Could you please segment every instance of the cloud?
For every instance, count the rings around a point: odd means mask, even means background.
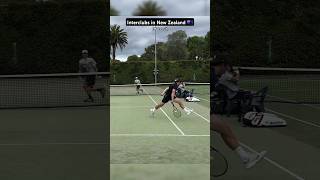
[[[155,32],[153,31],[153,27],[149,27],[137,26],[134,27],[125,25],[126,20],[127,16],[112,16],[110,19],[110,24],[112,25],[117,24],[121,26],[128,34],[128,45],[122,50],[117,50],[116,54],[116,58],[122,61],[126,61],[127,57],[131,55],[141,55],[146,47],[154,43],[155,39]],[[193,36],[205,36],[208,31],[210,31],[210,16],[194,16],[195,22],[195,26],[191,27],[181,27],[177,26],[173,27],[168,27],[168,31],[157,31],[157,42],[162,42],[167,41],[167,36],[172,33],[178,30],[183,30],[187,33],[188,37]]]
[[[210,14],[210,0],[153,0],[166,11],[168,16],[209,16]],[[119,12],[121,16],[131,16],[137,7],[141,4],[147,0],[111,0],[111,6],[115,8]]]

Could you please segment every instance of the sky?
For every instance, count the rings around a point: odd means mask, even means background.
[[[210,0],[156,0],[157,4],[162,7],[162,9],[166,11],[167,12],[167,16],[209,16],[210,14]],[[131,16],[137,7],[141,4],[147,0],[111,0],[111,6],[117,10],[118,11],[120,16]]]
[[[128,44],[123,50],[117,49],[116,55],[116,59],[122,61],[126,61],[128,56],[135,55],[139,56],[144,53],[144,49],[150,45],[154,44],[155,38],[155,32],[153,31],[153,27],[143,26],[126,26],[125,24],[127,16],[111,16],[110,19],[110,24],[112,25],[117,24],[128,33]],[[168,31],[157,30],[157,42],[163,42],[167,41],[167,36],[172,33],[178,30],[184,30],[188,37],[193,36],[205,36],[210,29],[210,16],[196,16],[194,17],[188,16],[188,18],[194,18],[196,24],[192,27],[185,27],[181,26],[167,27]]]

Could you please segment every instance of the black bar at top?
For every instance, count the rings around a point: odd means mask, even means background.
[[[194,18],[126,18],[126,26],[194,26]]]

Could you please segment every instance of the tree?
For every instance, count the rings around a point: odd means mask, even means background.
[[[167,49],[167,44],[163,42],[158,42],[157,45],[157,60],[161,61],[165,61],[168,60]]]
[[[133,15],[136,16],[166,16],[166,12],[161,8],[163,7],[158,6],[157,2],[150,0],[144,2],[142,2],[144,3],[138,6],[138,7],[135,11]]]
[[[139,61],[140,58],[136,55],[132,55],[128,57],[127,60],[128,61],[134,62]]]
[[[117,10],[113,7],[111,5],[110,10],[110,16],[118,16],[119,14],[118,10]]]
[[[196,56],[203,60],[204,56],[204,51],[206,47],[205,46],[205,39],[204,37],[194,36],[193,37],[189,37],[187,40],[187,46],[189,54],[189,59],[194,60]]]
[[[186,59],[188,55],[187,46],[187,36],[186,32],[182,30],[177,30],[179,31],[173,32],[174,33],[168,35],[167,48],[168,59],[171,60],[184,60]]]
[[[126,33],[123,28],[122,30],[120,26],[116,24],[111,26],[110,29],[111,36],[110,43],[112,50],[112,60],[115,60],[116,52],[117,48],[120,48],[122,50],[128,43],[127,39],[128,39],[127,35],[127,31]]]
[[[147,61],[154,60],[155,55],[154,51],[155,47],[153,43],[152,45],[151,45],[146,48],[145,47],[145,51],[141,56],[141,60],[143,61]]]
[[[157,60],[162,61],[168,60],[167,59],[167,50],[166,43],[162,42],[158,42],[157,45]],[[145,52],[141,55],[141,60],[146,61],[150,60],[154,60],[155,54],[154,49],[155,51],[155,47],[154,44],[153,44],[145,48]]]
[[[205,46],[204,53],[205,57],[203,58],[210,58],[211,54],[210,55],[211,45],[211,41],[210,37],[211,39],[210,32],[211,34],[210,30],[209,33],[208,31],[205,37]]]

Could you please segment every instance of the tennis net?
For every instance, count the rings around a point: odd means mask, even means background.
[[[320,104],[320,69],[314,69],[292,68],[272,68],[250,67],[239,67],[240,75],[240,79],[239,83],[241,88],[246,90],[257,91],[262,88],[266,86],[269,88],[267,97],[266,102],[270,101],[273,102],[295,103],[308,104]]]
[[[109,72],[100,72],[98,73],[72,73],[50,74],[16,75],[0,75],[0,109],[9,108],[32,108],[55,107],[67,107],[88,106],[107,105],[109,93],[108,88],[108,80]],[[100,89],[97,92],[93,91],[91,93],[93,98],[93,102],[83,102],[88,96],[86,92],[83,88],[83,85],[89,82],[95,81],[95,88]],[[102,97],[104,92],[106,93],[104,97]]]
[[[110,85],[110,95],[113,96],[127,96],[148,95],[159,95],[168,87],[173,83],[158,83],[156,84],[141,84],[140,91],[138,95],[137,93],[136,86],[135,84],[117,85]],[[185,87],[184,89],[190,92],[193,92],[193,95],[198,96],[203,96],[208,95],[209,97],[210,88],[210,84],[208,83],[185,83]]]

